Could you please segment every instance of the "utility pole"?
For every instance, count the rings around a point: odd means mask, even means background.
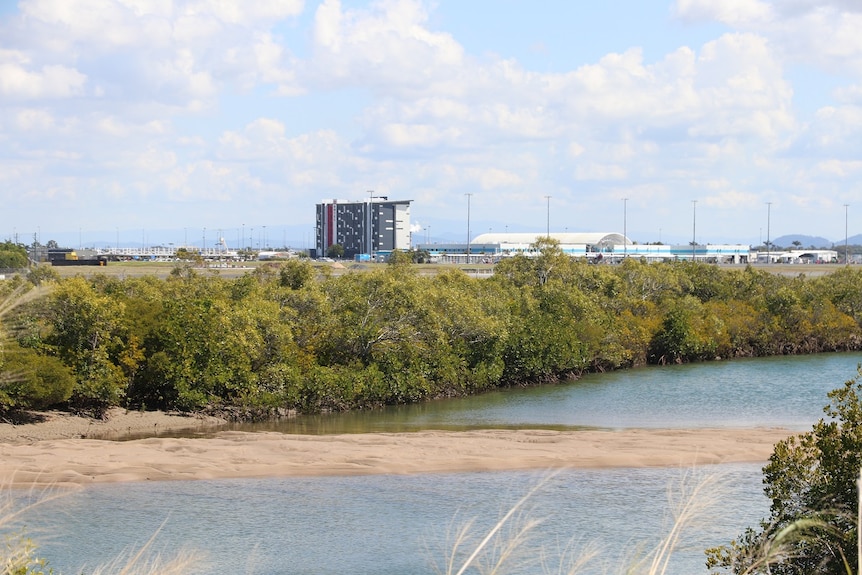
[[[695,262],[696,260],[696,244],[697,246],[696,237],[696,208],[697,200],[692,200],[693,208],[693,228],[692,251],[692,261]]]
[[[848,205],[850,204],[844,204],[845,210],[845,265],[849,265],[848,252]]]
[[[767,228],[767,239],[766,243],[767,251],[767,264],[771,263],[770,234],[771,205],[772,202],[767,202],[768,209]]]
[[[375,260],[374,259],[374,250],[373,227],[373,207],[374,191],[369,189],[368,222],[368,240],[369,256],[371,261]]]
[[[470,257],[470,244],[471,240],[470,221],[470,202],[472,193],[466,193],[465,195],[467,198],[467,245],[466,250],[467,258],[467,262],[469,265]]]
[[[627,257],[627,202],[627,198],[623,198],[624,208],[624,232],[623,236],[624,244],[624,258]]]

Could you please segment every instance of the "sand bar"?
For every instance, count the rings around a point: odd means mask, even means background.
[[[66,420],[65,432],[39,432],[26,426],[0,425],[0,484],[19,486],[44,485],[81,485],[104,482],[327,475],[398,474],[539,469],[665,466],[684,466],[736,462],[766,462],[776,442],[794,433],[785,429],[752,429],[648,430],[644,429],[564,431],[534,430],[426,431],[411,433],[385,433],[312,436],[224,431],[207,438],[181,438],[155,437],[120,442],[88,438],[77,426],[83,422]],[[137,416],[144,429],[165,414],[115,414],[108,426],[131,430],[128,418]],[[217,422],[184,419],[163,421],[162,425],[195,427]],[[90,435],[101,424],[88,422]]]

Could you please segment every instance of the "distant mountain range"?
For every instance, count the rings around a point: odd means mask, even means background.
[[[813,248],[832,249],[837,246],[842,246],[846,243],[844,239],[833,241],[822,237],[797,234],[791,234],[778,237],[771,241],[773,245],[784,248],[794,249],[794,242],[799,242],[799,249]],[[848,245],[862,245],[862,234],[858,234],[854,236],[848,237],[846,241]]]

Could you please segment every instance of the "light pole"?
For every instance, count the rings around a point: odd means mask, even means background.
[[[848,205],[850,204],[844,204],[845,210],[845,265],[849,265],[848,252]]]
[[[692,261],[695,262],[696,260],[696,209],[697,200],[692,200],[693,208],[693,228],[692,251]]]
[[[369,189],[368,226],[368,251],[370,260],[373,261],[374,257],[373,254],[374,250],[373,233],[373,205],[374,191]]]
[[[768,211],[767,226],[767,238],[766,242],[767,252],[767,264],[771,263],[770,235],[771,213],[771,202],[767,202]]]
[[[546,225],[546,237],[550,239],[550,228],[549,224],[550,220],[550,201],[551,195],[547,195],[543,197],[545,197],[547,206]]]
[[[627,198],[623,198],[624,208],[624,232],[623,236],[624,250],[624,258],[627,257]]]
[[[470,227],[470,202],[472,193],[466,193],[465,195],[467,198],[467,245],[466,249],[467,259],[467,263],[469,263],[470,257],[470,240],[471,242],[470,234],[471,236]]]

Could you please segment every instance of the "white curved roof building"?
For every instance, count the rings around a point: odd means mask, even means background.
[[[552,232],[549,236],[563,245],[589,245],[593,246],[632,245],[631,241],[620,233],[596,232],[566,232],[562,233]],[[490,232],[481,234],[471,241],[471,244],[507,244],[528,245],[548,236],[547,234],[531,232],[525,233]]]
[[[573,256],[599,260],[609,258],[613,262],[628,257],[642,258],[651,261],[674,260],[693,260],[713,262],[747,263],[752,256],[750,247],[746,245],[701,245],[635,244],[623,234],[612,232],[558,232],[549,234],[551,238],[557,241],[562,252]],[[478,235],[468,244],[420,244],[419,248],[424,249],[434,256],[453,262],[478,262],[521,254],[529,256],[538,254],[533,247],[538,241],[548,237],[546,233],[526,232],[491,232]]]

